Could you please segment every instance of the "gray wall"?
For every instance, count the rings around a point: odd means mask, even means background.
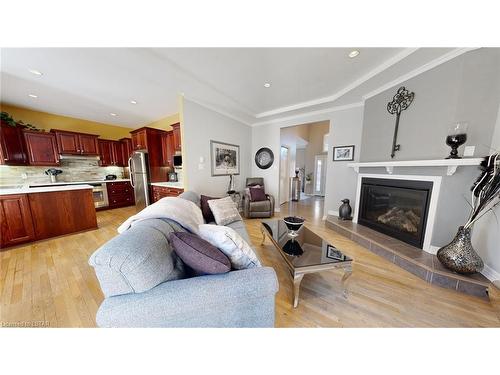
[[[279,167],[280,133],[281,128],[303,124],[325,121],[330,121],[329,142],[325,203],[325,216],[328,210],[337,210],[340,205],[339,200],[346,197],[352,199],[354,204],[356,189],[356,174],[352,168],[347,167],[348,162],[333,162],[332,146],[337,145],[356,144],[355,159],[359,154],[359,146],[361,142],[361,131],[363,123],[363,106],[357,106],[352,108],[321,114],[305,114],[299,117],[270,124],[252,127],[252,156],[260,147],[268,147],[272,149],[275,155],[275,162],[272,167],[266,170],[261,170],[252,162],[252,175],[265,178],[266,190],[277,197],[279,193]]]
[[[401,114],[398,142],[401,146],[401,151],[397,152],[394,160],[439,159],[447,156],[450,149],[445,143],[448,127],[455,121],[469,121],[468,140],[466,144],[476,146],[476,156],[483,156],[488,154],[497,115],[498,105],[500,98],[500,49],[481,49],[469,52],[366,100],[363,132],[361,161],[376,161],[391,160],[390,155],[395,122],[395,116],[388,113],[386,106],[401,85],[415,93],[415,98],[411,106]],[[462,146],[460,152],[464,151]]]
[[[402,113],[398,141],[401,145],[401,151],[397,152],[395,160],[442,159],[448,155],[450,148],[444,143],[449,125],[456,121],[468,121],[469,125],[467,145],[476,146],[475,157],[481,157],[493,152],[491,147],[499,149],[500,143],[491,140],[497,138],[500,125],[496,122],[499,115],[500,91],[500,49],[479,49],[460,56],[366,100],[365,105],[360,161],[391,161],[390,155],[395,118],[386,111],[387,104],[401,85],[415,92],[415,98],[410,108]],[[458,226],[464,224],[469,211],[466,199],[470,201],[470,187],[479,174],[478,167],[459,167],[455,175],[447,177],[445,168],[394,168],[394,174],[442,175],[443,179],[434,232],[431,242],[433,246],[441,246],[449,242],[454,236]],[[493,215],[483,223],[478,223],[474,230],[474,246],[487,265],[496,272],[500,272],[499,227]],[[384,169],[361,169],[365,173],[386,173]],[[458,151],[463,152],[463,147]]]
[[[246,125],[204,107],[184,98],[183,107],[183,138],[184,172],[186,189],[213,196],[225,196],[229,182],[229,176],[211,176],[210,139],[240,146],[240,175],[236,176],[237,190],[243,190],[246,177],[249,177],[251,158],[250,150],[251,142],[251,128]],[[204,157],[204,163],[200,163],[200,157]]]

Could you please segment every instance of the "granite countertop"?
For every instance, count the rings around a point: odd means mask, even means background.
[[[157,182],[153,183],[150,183],[151,186],[167,187],[174,188],[183,189],[184,187],[182,182]]]
[[[86,189],[90,189],[94,188],[90,185],[86,184],[79,183],[81,184],[75,184],[63,186],[34,187],[30,187],[28,184],[24,185],[12,185],[0,186],[0,195],[26,194],[33,193],[53,192],[60,191],[77,190]]]

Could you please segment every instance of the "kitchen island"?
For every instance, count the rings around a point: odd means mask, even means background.
[[[92,186],[81,183],[81,185],[34,187],[23,185],[15,185],[0,187],[0,249],[20,244],[49,238],[66,234],[97,228],[97,218],[92,193]]]

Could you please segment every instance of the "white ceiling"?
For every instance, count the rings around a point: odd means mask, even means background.
[[[350,50],[345,48],[18,48],[5,48],[1,50],[0,102],[52,113],[130,127],[137,127],[178,112],[178,98],[181,93],[187,98],[216,109],[248,124],[252,124],[294,114],[305,109],[312,110],[360,102],[366,94],[414,70],[454,52],[452,48],[359,48],[361,54],[353,60],[347,56]],[[41,77],[31,74],[29,68],[44,72]],[[38,95],[36,100],[27,96],[31,93]],[[270,82],[272,86],[265,89],[264,82]],[[139,104],[131,105],[130,99],[136,100]],[[116,117],[111,116],[110,112],[117,113]]]

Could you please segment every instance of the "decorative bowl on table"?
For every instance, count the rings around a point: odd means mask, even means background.
[[[286,217],[283,219],[289,231],[288,234],[291,238],[293,242],[298,235],[298,232],[302,226],[305,220],[304,218],[295,216],[288,216],[290,217]]]

